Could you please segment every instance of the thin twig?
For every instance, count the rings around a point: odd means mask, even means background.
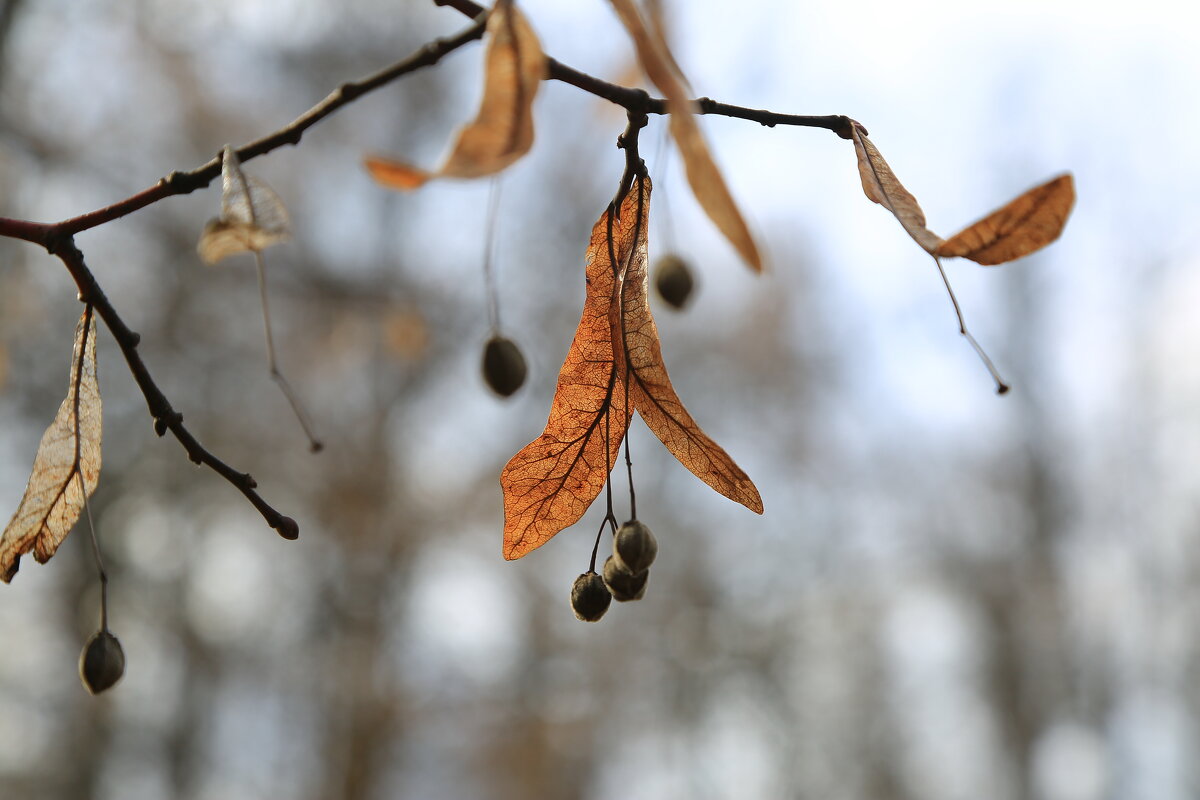
[[[84,507],[89,529],[93,555],[97,568],[101,592],[99,630],[105,633],[108,629],[107,622],[107,598],[108,576],[104,565],[88,497],[81,474],[77,473],[84,500]]]
[[[429,43],[407,58],[361,80],[343,83],[319,103],[279,130],[236,149],[239,160],[243,163],[286,145],[297,145],[308,129],[358,98],[416,70],[434,65],[449,53],[483,36],[486,26],[486,14],[457,35]],[[18,238],[49,246],[49,237],[66,236],[90,229],[127,215],[170,196],[187,194],[207,186],[221,173],[221,159],[217,157],[199,167],[187,172],[174,171],[151,187],[109,206],[50,225],[0,219],[0,236]]]
[[[633,113],[664,115],[670,113],[665,99],[652,97],[646,91],[613,84],[578,70],[547,56],[547,77],[570,85],[620,106]],[[696,113],[727,116],[753,121],[765,126],[786,125],[828,129],[845,138],[850,138],[850,119],[842,115],[813,116],[784,114],[721,103],[708,98],[700,98],[692,102]],[[474,18],[484,11],[483,7],[469,0],[433,0],[435,5],[451,7],[468,17]]]
[[[60,258],[75,280],[81,299],[92,306],[108,328],[120,348],[130,370],[146,400],[149,411],[155,422],[155,430],[161,436],[170,431],[184,448],[191,462],[206,465],[238,489],[262,515],[269,525],[285,538],[294,539],[299,535],[296,521],[278,512],[256,492],[257,483],[250,474],[239,472],[208,451],[183,424],[183,415],[176,411],[151,376],[138,351],[140,335],[130,329],[117,312],[87,266],[82,253],[69,238],[57,240],[53,254]]]
[[[500,330],[500,314],[497,283],[495,273],[495,265],[497,245],[497,224],[499,212],[502,178],[497,176],[492,178],[489,191],[483,266],[489,321],[492,336],[498,335]]]
[[[323,449],[323,444],[314,434],[311,420],[301,402],[288,381],[278,366],[272,331],[266,282],[266,267],[265,258],[261,250],[254,250],[260,297],[263,314],[263,320],[268,359],[268,367],[271,378],[276,382],[287,399],[309,442],[310,452],[317,453]]]
[[[959,332],[966,338],[988,370],[995,382],[997,394],[1003,395],[1009,391],[1010,387],[1002,378],[990,358],[968,330],[965,323],[965,319],[942,264],[938,256],[933,256],[935,262],[953,306],[959,325]]]

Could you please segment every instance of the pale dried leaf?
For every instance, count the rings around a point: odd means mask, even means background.
[[[38,562],[43,563],[51,557],[76,522],[84,507],[85,497],[93,492],[98,482],[101,462],[102,413],[95,358],[96,326],[93,309],[88,306],[77,327],[68,393],[52,423],[42,436],[28,484],[17,510],[0,538],[0,579],[9,582],[18,570],[20,556],[31,551]]]
[[[634,196],[630,193],[621,206],[619,218],[612,220],[612,252],[610,256],[609,211],[603,214],[593,228],[586,258],[586,295],[582,317],[560,373],[552,407],[544,432],[509,461],[499,477],[504,496],[505,521],[503,553],[507,560],[519,558],[550,540],[554,535],[578,521],[603,488],[618,457],[620,445],[628,425],[623,364],[613,346],[613,331],[619,323],[618,281],[614,267],[626,259],[635,235]]]
[[[643,69],[649,78],[664,95],[670,111],[669,127],[683,160],[688,181],[697,200],[713,222],[749,266],[756,271],[762,271],[762,262],[757,247],[724,179],[712,156],[696,118],[685,80],[660,34],[646,25],[632,0],[610,0],[633,42]]]
[[[1075,198],[1073,179],[1070,174],[1064,174],[1028,191],[998,210],[942,243],[936,250],[936,255],[950,257],[964,257],[983,265],[999,264],[1023,257],[1049,244],[1059,237],[1073,206]]]
[[[488,42],[486,47],[484,89],[480,107],[474,120],[460,131],[450,154],[439,170],[431,172],[391,159],[375,157],[366,159],[366,165],[373,178],[383,185],[402,190],[412,190],[437,177],[476,178],[500,172],[522,157],[532,147],[534,136],[532,106],[546,71],[546,59],[537,36],[523,14],[508,0],[498,0],[490,13],[487,29]]]
[[[859,123],[852,121],[851,130],[858,161],[858,166],[864,192],[869,199],[884,206],[893,214],[912,238],[927,252],[933,253],[942,242],[941,238],[927,228],[924,214],[914,196],[904,188],[879,151],[869,139]]]
[[[758,513],[763,511],[761,496],[751,480],[722,448],[705,434],[686,409],[672,385],[663,360],[660,341],[649,303],[648,256],[647,234],[650,191],[650,180],[646,177],[635,182],[635,189],[640,188],[639,207],[635,210],[640,219],[636,243],[625,266],[622,293],[623,333],[631,403],[649,427],[681,464],[716,491]]]
[[[243,172],[235,150],[228,145],[223,149],[222,164],[222,196],[220,216],[207,222],[196,249],[207,264],[213,264],[228,256],[247,251],[260,251],[271,245],[288,239],[291,233],[290,218],[282,201],[270,187],[254,178],[248,178]]]

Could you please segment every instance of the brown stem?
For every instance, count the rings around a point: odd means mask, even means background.
[[[297,145],[308,129],[358,98],[409,73],[435,64],[446,55],[464,45],[482,37],[486,26],[486,15],[455,36],[436,40],[424,46],[407,58],[359,81],[343,83],[324,99],[286,126],[236,150],[238,158],[243,163],[286,145]],[[160,180],[157,184],[112,205],[49,226],[55,235],[69,235],[98,226],[136,211],[170,196],[186,194],[209,185],[221,173],[221,159],[219,155],[203,165],[188,172],[173,172]],[[44,243],[34,238],[40,231],[23,229],[14,221],[0,220],[0,234]]]
[[[149,411],[155,422],[155,429],[161,437],[168,429],[178,440],[194,463],[206,465],[237,488],[259,511],[270,526],[286,539],[295,539],[298,535],[298,524],[272,507],[256,491],[257,484],[251,475],[239,472],[208,451],[183,424],[183,416],[175,410],[151,376],[138,351],[140,336],[128,327],[113,306],[87,266],[82,253],[69,237],[57,241],[51,252],[60,258],[75,280],[82,301],[92,306],[110,331],[122,352],[133,376],[146,400]]]
[[[633,113],[662,115],[670,113],[665,100],[653,97],[643,90],[613,84],[577,70],[551,57],[547,57],[547,77],[570,85],[620,106]],[[701,98],[692,102],[697,113],[726,116],[753,121],[765,126],[785,125],[822,128],[833,131],[843,138],[849,139],[850,119],[843,115],[814,116],[782,114],[765,110],[752,109],[718,102],[708,98]],[[471,0],[432,0],[438,6],[448,6],[473,19],[485,10]]]

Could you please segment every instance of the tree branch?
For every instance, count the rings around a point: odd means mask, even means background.
[[[147,403],[158,436],[170,431],[185,449],[191,462],[206,465],[241,491],[272,528],[285,538],[294,539],[298,537],[298,524],[269,505],[256,491],[257,483],[250,474],[239,472],[207,450],[183,424],[183,415],[176,411],[152,378],[137,349],[141,337],[127,326],[107,297],[74,241],[74,234],[111,222],[170,196],[186,194],[206,186],[222,172],[219,157],[189,172],[173,172],[155,185],[109,206],[52,224],[0,217],[0,235],[36,243],[61,259],[75,281],[82,301],[92,305],[113,335]],[[317,104],[288,125],[237,150],[240,161],[246,161],[288,144],[298,144],[306,130],[354,100],[411,72],[437,63],[441,58],[460,47],[483,36],[488,16],[482,12],[473,24],[455,36],[431,42],[407,58],[359,81],[344,83]]]
[[[547,77],[570,85],[620,106],[633,113],[663,115],[670,113],[665,99],[653,97],[644,90],[626,87],[607,82],[571,67],[547,55]],[[818,116],[783,114],[766,110],[752,109],[723,103],[704,97],[693,101],[697,114],[725,116],[753,121],[768,127],[783,125],[829,129],[845,139],[850,139],[851,120],[843,115],[828,115]],[[448,6],[473,19],[486,9],[471,0],[432,0],[438,6]]]
[[[481,14],[472,25],[453,37],[434,40],[407,58],[359,81],[343,83],[323,100],[283,128],[237,149],[237,156],[242,163],[286,145],[297,145],[308,129],[358,98],[407,74],[438,63],[443,57],[466,44],[483,37],[487,20],[486,13],[480,8]],[[57,234],[72,235],[122,217],[170,196],[187,194],[208,186],[221,172],[221,159],[219,155],[202,166],[187,172],[176,171],[163,178],[155,185],[110,206],[68,219],[51,226]],[[3,224],[6,220],[0,220],[0,235],[10,235]]]
[[[285,538],[297,538],[297,522],[273,509],[256,491],[256,482],[249,474],[239,472],[210,453],[183,425],[182,418],[155,383],[138,352],[139,335],[130,329],[113,307],[74,242],[74,235],[131,214],[170,196],[183,195],[208,186],[221,172],[221,158],[217,157],[188,172],[175,171],[140,192],[108,206],[55,223],[41,223],[0,217],[0,236],[33,242],[60,258],[73,277],[83,301],[92,305],[113,335],[145,399],[160,437],[169,430],[183,446],[192,462],[208,466],[240,490],[270,524]],[[286,145],[296,145],[309,128],[364,95],[416,70],[436,64],[446,55],[484,35],[488,11],[471,0],[434,0],[435,4],[452,7],[475,21],[453,37],[434,40],[403,60],[361,80],[341,84],[323,100],[286,126],[235,150],[243,163]],[[561,81],[627,109],[630,121],[626,174],[621,182],[623,191],[641,165],[636,153],[636,132],[645,123],[646,115],[671,113],[664,99],[652,97],[648,92],[607,82],[547,57],[548,79]],[[721,115],[754,121],[766,126],[785,125],[826,128],[850,139],[851,121],[843,115],[802,116],[738,107],[703,97],[693,102],[696,113]]]
[[[155,421],[155,430],[161,437],[169,430],[184,447],[191,461],[208,466],[240,490],[263,516],[270,526],[286,539],[295,539],[298,535],[298,525],[293,519],[278,512],[256,492],[256,482],[250,474],[239,472],[218,458],[199,443],[183,424],[183,416],[175,410],[152,378],[137,349],[141,337],[125,324],[86,265],[83,255],[70,238],[58,240],[52,253],[60,258],[75,280],[82,301],[93,306],[112,334],[121,350],[134,377],[146,400],[151,415]]]

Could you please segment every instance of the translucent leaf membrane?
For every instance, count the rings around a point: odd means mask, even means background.
[[[905,189],[874,144],[870,141],[861,125],[856,122],[851,122],[852,139],[856,151],[860,176],[864,192],[868,198],[888,209],[917,243],[928,252],[933,253],[942,242],[941,238],[927,228],[924,214],[914,196]]]
[[[1060,236],[1073,207],[1075,195],[1072,175],[1064,174],[1023,194],[1008,204],[945,241],[927,228],[924,213],[915,198],[901,183],[859,123],[851,121],[851,137],[855,147],[863,190],[868,198],[888,209],[921,247],[935,257],[963,257],[984,265],[1000,264],[1026,256],[1052,242]]]
[[[49,560],[77,521],[84,507],[85,497],[93,492],[98,482],[101,465],[102,407],[97,378],[95,351],[96,325],[93,310],[89,305],[77,325],[68,392],[53,421],[42,436],[25,492],[14,515],[0,538],[0,579],[9,582],[18,570],[20,556],[31,551],[39,564]]]
[[[504,495],[505,520],[503,552],[506,559],[520,558],[579,520],[604,486],[616,458],[629,421],[622,363],[614,347],[613,331],[619,324],[619,279],[614,265],[623,262],[634,245],[636,195],[630,192],[621,206],[620,215],[612,220],[611,243],[609,233],[610,210],[605,212],[594,226],[586,255],[586,294],[582,317],[560,373],[547,424],[542,434],[516,454],[503,469],[500,480]]]
[[[1064,174],[1028,191],[1001,208],[942,243],[935,252],[938,256],[963,257],[983,265],[995,265],[1026,256],[1048,245],[1060,236],[1074,204],[1075,196],[1073,180],[1071,174]]]
[[[223,149],[222,166],[222,196],[220,217],[207,222],[198,244],[198,253],[207,264],[214,264],[229,256],[248,251],[259,252],[273,244],[287,240],[291,234],[290,218],[282,201],[270,187],[254,178],[248,178],[241,170],[240,162],[234,149],[228,145]]]
[[[632,0],[610,0],[633,42],[642,68],[651,81],[664,95],[670,110],[669,128],[683,159],[686,175],[695,197],[712,221],[750,267],[757,272],[762,271],[762,262],[757,247],[724,179],[712,156],[694,113],[686,82],[667,46],[658,26],[647,26]]]
[[[704,432],[687,411],[672,385],[663,360],[660,341],[649,303],[648,254],[647,232],[650,188],[650,179],[641,179],[636,184],[642,188],[639,233],[625,270],[622,291],[623,336],[632,404],[647,425],[681,464],[716,491],[758,513],[763,511],[762,500],[754,484],[726,452]]]
[[[532,106],[540,85],[546,74],[546,59],[537,36],[524,16],[513,3],[501,0],[492,8],[488,23],[483,97],[475,119],[460,130],[449,155],[439,169],[431,172],[398,160],[380,157],[367,157],[365,164],[372,177],[382,185],[406,191],[413,190],[438,177],[475,178],[497,173],[514,163],[532,148],[534,137]]]

